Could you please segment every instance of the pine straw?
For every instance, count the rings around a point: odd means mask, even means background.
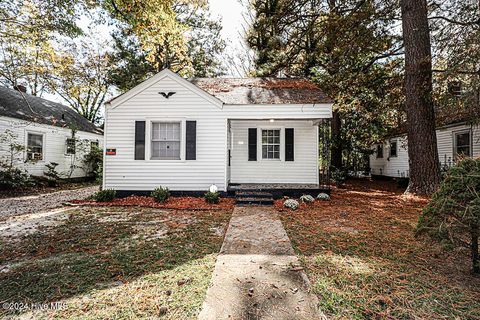
[[[425,238],[415,238],[414,231],[421,210],[429,199],[403,195],[393,183],[352,180],[344,188],[332,191],[332,201],[318,201],[310,205],[302,205],[296,212],[281,207],[281,200],[274,205],[282,212],[281,217],[294,246],[305,266],[313,285],[313,290],[319,297],[321,307],[328,316],[338,319],[351,318],[369,319],[414,318],[461,318],[480,319],[480,279],[470,274],[470,262],[468,250],[449,251]]]
[[[154,197],[138,196],[130,196],[123,198],[117,198],[112,201],[106,202],[98,202],[94,200],[75,200],[70,202],[73,204],[79,204],[97,206],[137,206],[155,208],[170,209],[193,210],[227,210],[233,208],[235,201],[233,198],[221,198],[218,204],[211,204],[206,202],[204,198],[196,197],[170,197],[164,202],[160,203],[155,201]]]

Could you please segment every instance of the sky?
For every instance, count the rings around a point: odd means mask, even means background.
[[[242,44],[242,38],[244,22],[243,13],[245,9],[240,2],[240,0],[209,0],[210,10],[214,18],[219,17],[222,21],[222,35],[227,44],[227,53],[231,55],[235,55],[235,53],[243,52],[245,47]],[[227,70],[227,76],[245,76],[240,74],[234,70]]]

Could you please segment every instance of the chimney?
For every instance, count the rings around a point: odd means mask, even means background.
[[[17,91],[25,93],[27,92],[27,90],[26,86],[22,85],[16,85],[15,87],[14,85],[14,89]]]

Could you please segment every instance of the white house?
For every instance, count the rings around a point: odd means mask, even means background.
[[[103,146],[103,134],[98,128],[69,107],[25,93],[21,86],[16,90],[0,86],[0,160],[7,165],[12,164],[17,167],[27,170],[30,175],[42,176],[46,170],[46,165],[52,162],[59,163],[55,170],[64,178],[77,178],[86,176],[88,170],[83,164],[83,155],[89,152],[92,146]],[[24,148],[18,152],[12,153],[10,149],[13,144]],[[72,138],[72,128],[75,128],[75,134]]]
[[[243,79],[205,78],[189,81],[166,69],[127,92],[106,103],[104,179],[104,187],[126,192],[148,191],[162,185],[173,191],[193,192],[206,190],[213,184],[221,191],[227,191],[230,184],[289,184],[298,186],[302,184],[319,185],[318,160],[318,122],[332,117],[332,101],[317,87],[311,82],[300,79],[247,78]]]
[[[451,166],[455,161],[459,155],[474,157],[480,157],[480,127],[477,125],[469,124],[465,122],[459,122],[441,127],[436,130],[437,143],[439,159],[442,167],[446,168]],[[409,164],[407,142],[406,134],[395,136],[388,139],[383,143],[375,145],[373,154],[370,157],[370,162],[371,174],[375,176],[398,177],[409,177]]]

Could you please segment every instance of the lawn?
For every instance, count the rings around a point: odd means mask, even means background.
[[[61,310],[34,311],[33,318],[102,319],[108,318],[124,319],[141,318],[194,319],[200,310],[213,271],[216,255],[220,248],[231,210],[194,211],[182,210],[165,210],[152,208],[84,207],[68,211],[68,217],[55,224],[44,225],[35,232],[16,239],[0,239],[0,283],[0,301],[25,304],[52,302],[60,302]],[[31,310],[13,311],[0,309],[0,316],[32,312]]]
[[[422,207],[427,203],[427,199],[407,197],[391,182],[379,182],[351,180],[344,188],[333,190],[331,201],[305,206],[296,211],[282,210],[282,220],[293,245],[305,268],[312,283],[312,290],[319,298],[321,308],[329,318],[338,319],[447,319],[480,319],[480,278],[470,274],[469,250],[448,250],[426,238],[416,238],[414,234],[416,223]]]

